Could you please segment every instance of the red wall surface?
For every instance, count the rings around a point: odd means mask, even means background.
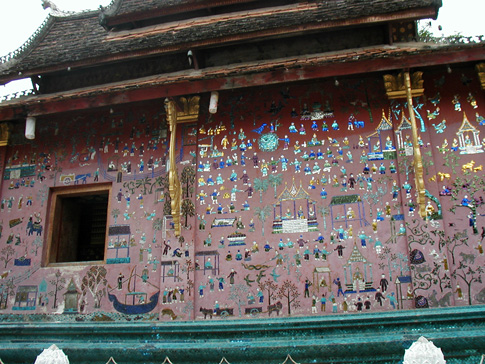
[[[473,69],[454,69],[452,73],[441,70],[424,72],[425,95],[414,99],[426,189],[427,218],[420,218],[416,203],[411,134],[406,100],[387,100],[381,77],[365,77],[220,92],[217,114],[207,113],[208,99],[202,96],[198,123],[178,126],[177,157],[187,215],[182,217],[182,238],[175,237],[170,217],[165,215],[169,200],[166,178],[168,144],[164,101],[37,119],[36,139],[28,142],[23,136],[23,124],[14,131],[11,144],[2,150],[4,178],[2,188],[0,258],[3,273],[0,278],[2,320],[143,320],[240,318],[335,314],[477,304],[485,302],[483,275],[483,151],[484,97]],[[89,264],[51,264],[46,267],[42,260],[49,223],[49,198],[53,187],[87,186],[99,183],[111,183],[106,261]]]

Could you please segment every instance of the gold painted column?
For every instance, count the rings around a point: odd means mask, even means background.
[[[410,75],[407,70],[404,74],[404,78],[406,89],[406,94],[411,126],[413,142],[413,153],[414,161],[415,179],[415,183],[417,191],[417,201],[419,209],[419,213],[422,218],[426,218],[426,214],[425,207],[426,207],[425,196],[424,173],[420,146],[418,142],[418,134],[416,120],[413,105],[411,84]]]
[[[480,63],[476,65],[476,69],[478,76],[479,80],[482,90],[485,90],[485,63]]]
[[[11,124],[7,122],[2,122],[4,123],[0,123],[0,176],[2,177],[0,181],[0,194],[3,188],[3,180],[4,182],[3,176],[5,172],[6,165],[6,157],[8,144],[10,135],[11,125]]]
[[[169,172],[169,192],[171,200],[171,212],[174,226],[175,234],[177,237],[181,235],[180,215],[181,197],[181,188],[176,165],[176,158],[175,154],[176,144],[176,133],[177,119],[175,107],[175,102],[167,99],[165,102],[165,106],[166,110],[170,133],[169,156],[169,161],[170,165]]]
[[[182,194],[180,181],[178,175],[178,169],[176,163],[176,142],[177,124],[189,122],[195,122],[198,120],[199,108],[199,96],[195,96],[189,98],[181,97],[180,100],[182,111],[177,111],[176,103],[172,100],[166,99],[165,104],[170,133],[169,158],[170,167],[169,168],[169,192],[171,200],[171,211],[176,238],[181,235],[181,194]]]
[[[388,74],[383,76],[385,89],[388,99],[393,99],[406,98],[408,106],[408,110],[410,117],[410,122],[412,131],[415,180],[415,184],[417,192],[417,202],[420,216],[426,219],[426,212],[424,175],[421,151],[418,139],[418,132],[413,105],[412,97],[422,96],[424,92],[422,76],[422,72],[414,72],[411,76],[408,70],[403,73],[400,73],[396,76]]]

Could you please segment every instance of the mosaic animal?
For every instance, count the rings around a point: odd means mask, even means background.
[[[26,231],[29,236],[33,235],[33,234],[35,231],[37,236],[43,235],[42,234],[43,228],[41,224],[42,220],[37,213],[36,215],[35,213],[36,221],[32,221],[32,218],[30,219],[27,225]]]
[[[177,314],[176,316],[172,309],[166,308],[164,309],[162,309],[162,317],[166,315],[170,316],[172,320],[175,320],[177,318]]]
[[[463,263],[475,264],[474,263],[475,259],[475,255],[471,254],[467,254],[463,252],[459,253],[460,257],[461,256]]]
[[[207,316],[210,316],[211,320],[213,316],[213,310],[211,309],[202,308],[201,306],[200,311],[204,316],[204,318],[205,320]]]
[[[450,306],[451,304],[451,299],[452,293],[448,292],[444,295],[439,300],[436,298],[437,294],[437,290],[433,290],[432,294],[428,297],[429,301],[431,307],[439,307]]]
[[[475,161],[472,160],[471,162],[467,163],[462,165],[462,170],[465,174],[466,171],[472,172],[475,164]]]
[[[478,303],[484,304],[485,302],[485,288],[483,288],[476,296],[476,301],[477,299]]]
[[[415,269],[417,273],[426,273],[431,271],[431,268],[427,265],[419,265],[415,266]]]
[[[75,180],[74,184],[79,184],[80,180],[82,183],[82,184],[86,184],[87,182],[87,178],[92,176],[90,175],[92,174],[88,173],[86,174],[80,174],[75,176]]]
[[[464,232],[459,232],[455,233],[454,238],[457,239],[463,239],[468,238],[468,235],[466,230],[466,229],[462,231]]]
[[[439,172],[437,173],[440,178],[441,182],[442,181],[445,179],[450,179],[451,177],[452,176],[448,173]]]
[[[277,303],[270,305],[268,305],[268,315],[271,316],[272,312],[276,312],[277,316],[279,316],[279,313],[282,309],[282,304],[279,300]]]
[[[481,165],[478,166],[473,168],[473,171],[476,172],[481,171],[483,170],[483,166]]]

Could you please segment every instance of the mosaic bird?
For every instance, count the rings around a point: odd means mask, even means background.
[[[260,270],[258,274],[256,280],[257,283],[260,283],[261,279],[262,279],[267,275],[263,274],[265,273],[265,270]]]
[[[432,112],[429,110],[427,110],[427,116],[428,120],[432,120],[437,118],[436,117],[440,114],[440,110],[438,107],[436,110]]]
[[[441,97],[439,92],[432,98],[428,100],[435,106],[437,106],[440,102]]]
[[[250,284],[256,281],[254,280],[252,280],[249,278],[250,274],[247,274],[244,279],[244,281],[245,281],[247,285],[251,287],[252,285]]]
[[[278,282],[277,279],[282,275],[277,274],[276,272],[276,268],[274,268],[271,274],[271,275],[276,283]]]
[[[435,125],[436,124],[432,124],[437,134],[438,133],[443,133],[443,132],[446,128],[446,120],[444,120],[440,123]]]
[[[267,124],[265,123],[264,123],[259,127],[257,128],[252,130],[252,131],[257,133],[260,134],[262,133],[264,129]]]

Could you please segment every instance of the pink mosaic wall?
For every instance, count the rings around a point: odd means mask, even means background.
[[[207,113],[208,98],[202,96],[199,123],[179,126],[177,157],[183,188],[182,238],[175,238],[170,217],[165,216],[169,201],[166,177],[168,143],[163,101],[107,110],[38,119],[36,140],[27,143],[20,125],[15,131],[11,145],[3,150],[4,158],[1,215],[0,265],[4,268],[0,278],[2,320],[51,320],[54,313],[66,320],[178,320],[320,315],[476,304],[485,302],[483,275],[483,194],[483,153],[484,97],[473,69],[456,69],[451,73],[425,71],[425,96],[413,99],[418,127],[425,174],[427,219],[419,217],[414,181],[412,136],[405,100],[387,101],[381,77],[326,80],[305,84],[220,92],[217,114]],[[50,187],[111,183],[106,264],[41,266],[47,228]]]

